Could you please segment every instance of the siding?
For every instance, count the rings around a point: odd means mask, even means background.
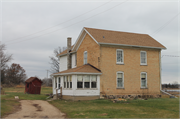
[[[73,53],[71,56],[71,62],[72,68],[75,68],[76,66],[76,53]]]
[[[60,70],[59,68],[60,72],[66,70],[67,70],[67,56],[61,56],[60,59]]]

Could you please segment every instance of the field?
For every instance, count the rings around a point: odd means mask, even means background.
[[[75,101],[77,102],[62,100],[57,100],[49,101],[49,103],[53,105],[59,109],[67,115],[67,118],[178,118],[179,116],[179,99],[172,98],[168,98],[168,96],[163,96],[164,98],[155,99],[141,100],[135,100],[124,102],[114,103],[110,100],[104,100],[106,99],[101,100],[83,101]],[[42,87],[41,94],[42,95],[24,94],[24,88],[4,88],[6,95],[1,95],[1,112],[2,116],[6,115],[15,111],[19,105],[18,101],[14,99],[14,96],[18,96],[22,100],[46,100],[46,96],[45,94],[53,92],[51,87]]]
[[[33,94],[24,94],[24,88],[18,88],[12,87],[14,88],[3,88],[4,92],[5,90],[5,95],[1,95],[1,117],[3,117],[3,116],[11,113],[15,111],[20,104],[17,100],[16,101],[14,96],[19,96],[19,99],[22,100],[46,100],[46,97],[48,97],[44,94],[51,93],[52,93],[52,87],[42,87],[41,90],[41,94],[39,95],[35,94],[37,95]]]
[[[58,108],[63,112],[66,113],[68,118],[179,118],[179,100],[174,98],[175,99],[169,98],[161,98],[159,99],[137,100],[133,100],[128,102],[114,103],[110,100],[102,100],[82,101],[75,102],[71,101],[59,100],[49,102]]]

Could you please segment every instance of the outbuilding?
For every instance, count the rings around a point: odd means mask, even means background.
[[[36,77],[31,77],[25,81],[25,92],[31,94],[40,94],[41,90],[41,87],[42,81]]]

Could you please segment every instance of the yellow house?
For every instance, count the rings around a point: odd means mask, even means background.
[[[84,100],[95,99],[99,98],[101,94],[104,95],[112,95],[116,96],[127,95],[140,95],[144,94],[149,95],[153,95],[160,94],[161,86],[161,50],[166,48],[161,44],[150,36],[146,34],[131,33],[99,29],[89,28],[84,27],[81,32],[74,45],[71,47],[71,38],[68,38],[67,43],[67,50],[59,54],[60,64],[60,68],[58,73],[52,74],[54,76],[53,83],[53,94],[62,93],[63,99]],[[59,88],[62,87],[62,90]]]

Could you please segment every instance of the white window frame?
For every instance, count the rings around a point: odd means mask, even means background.
[[[87,64],[88,60],[87,62],[88,58],[88,52],[86,51],[84,51],[84,64]],[[85,61],[85,53],[87,53],[86,63]]]
[[[140,65],[147,65],[147,52],[145,51],[140,51]],[[146,63],[141,63],[141,52],[145,53],[146,55],[145,59],[146,57],[145,62]]]
[[[116,72],[116,88],[124,88],[124,72],[120,71]],[[118,87],[117,82],[117,75],[118,73],[122,73],[123,79],[123,86],[122,87]]]
[[[147,72],[141,72],[140,75],[140,87],[143,88],[148,88],[147,85]],[[144,87],[142,87],[141,80],[141,74],[146,74],[146,86]]]
[[[116,49],[116,64],[124,64],[124,53],[122,49]],[[123,61],[122,62],[118,62],[117,59],[117,51],[122,51],[122,59]]]
[[[77,89],[97,89],[97,85],[98,79],[97,80],[98,76],[96,75],[79,75],[82,76],[82,88],[78,88],[77,86]],[[90,76],[90,81],[89,84],[90,82],[90,87],[89,88],[85,88],[85,85],[84,76]],[[91,76],[96,76],[96,88],[91,88]],[[78,80],[77,81],[78,83]]]

